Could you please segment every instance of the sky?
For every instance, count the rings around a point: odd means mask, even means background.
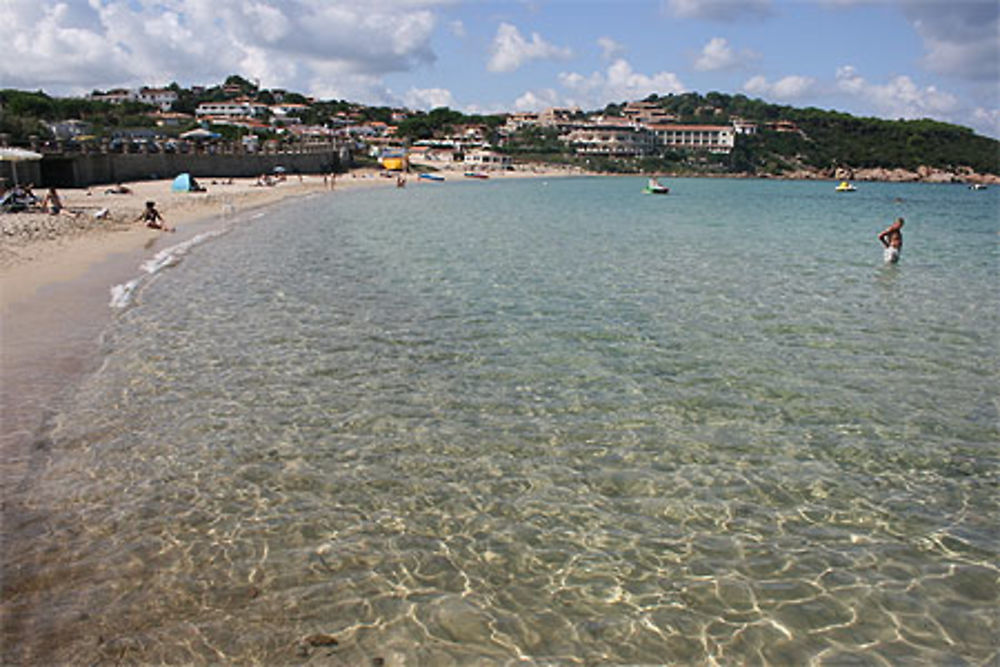
[[[889,119],[931,118],[970,127],[980,133],[1000,139],[1000,2],[994,0],[155,0],[0,0],[7,44],[0,52],[0,88],[40,89],[51,95],[70,96],[117,87],[216,85],[233,73],[255,81],[265,88],[281,88],[316,97],[424,110],[445,106],[468,113],[492,113],[575,105],[588,112],[615,103],[681,92],[742,94],[774,103],[815,107]]]

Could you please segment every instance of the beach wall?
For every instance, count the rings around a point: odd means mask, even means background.
[[[45,153],[42,160],[17,164],[17,180],[22,183],[33,183],[37,187],[85,187],[94,185],[172,177],[187,171],[197,178],[251,177],[273,172],[276,167],[282,167],[289,174],[328,173],[350,165],[350,153],[346,147],[333,144],[311,146],[296,150],[256,152],[235,152],[197,151],[182,153],[150,152],[126,153],[97,152],[61,153]],[[0,162],[0,176],[9,183],[14,181],[10,163]]]

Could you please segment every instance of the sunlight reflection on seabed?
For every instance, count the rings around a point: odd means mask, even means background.
[[[141,303],[116,319],[103,369],[80,386],[50,434],[51,460],[25,492],[23,524],[5,567],[4,658],[11,662],[221,662],[383,664],[702,664],[989,663],[997,659],[998,536],[996,387],[998,313],[981,302],[994,275],[987,248],[961,242],[969,229],[992,229],[990,202],[968,203],[953,190],[907,186],[913,233],[904,263],[885,268],[865,212],[897,191],[874,183],[846,202],[823,184],[689,179],[670,184],[683,198],[641,197],[641,179],[567,179],[548,182],[488,183],[339,195],[334,208],[321,196],[255,214],[238,232],[196,246],[146,287]],[[808,248],[790,231],[815,218]],[[961,213],[961,225],[918,223]]]

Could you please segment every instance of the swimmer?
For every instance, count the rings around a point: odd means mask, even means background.
[[[904,224],[904,220],[900,217],[895,220],[889,227],[881,232],[878,236],[879,241],[884,245],[884,259],[886,263],[898,263],[901,254],[902,244],[902,235],[901,230]]]

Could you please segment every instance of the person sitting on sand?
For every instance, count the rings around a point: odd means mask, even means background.
[[[43,198],[40,205],[44,209],[51,215],[57,215],[61,213],[74,217],[77,215],[64,208],[60,198],[55,188],[50,188]]]
[[[162,216],[156,208],[154,201],[147,201],[145,209],[137,220],[145,222],[146,226],[153,229],[158,229],[164,231],[175,231],[174,229],[167,227],[166,223]]]
[[[884,245],[884,259],[886,263],[897,263],[900,257],[902,245],[902,237],[901,230],[904,224],[904,218],[900,217],[895,220],[891,226],[884,230],[878,236],[878,240]]]

